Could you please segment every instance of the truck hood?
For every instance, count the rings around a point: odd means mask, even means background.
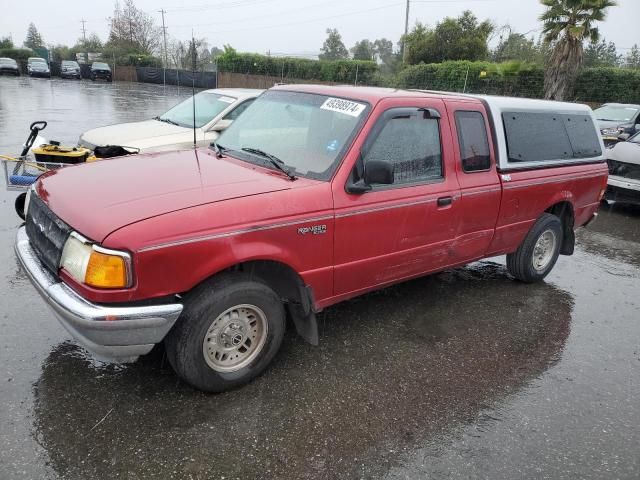
[[[117,145],[145,149],[149,147],[192,142],[193,136],[192,129],[179,126],[151,119],[145,121],[125,123],[96,128],[83,133],[80,138],[80,144],[89,148],[96,146]],[[202,136],[202,129],[197,129],[198,138]]]
[[[626,122],[608,121],[602,120],[598,120],[598,127],[600,130],[617,128],[625,123]]]
[[[292,182],[278,173],[226,157],[220,160],[207,149],[127,156],[62,168],[43,175],[36,185],[37,194],[55,214],[77,231],[91,240],[101,242],[112,232],[124,226],[149,218],[199,205],[230,200],[241,197],[258,195],[302,186],[313,181],[302,179]]]

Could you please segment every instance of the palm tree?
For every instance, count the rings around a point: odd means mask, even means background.
[[[545,99],[562,100],[568,97],[571,93],[579,70],[582,65],[584,56],[584,43],[587,39],[593,42],[597,42],[600,36],[596,23],[604,21],[606,17],[606,9],[617,5],[616,0],[539,0],[547,9],[540,18],[543,22],[543,32],[545,36],[545,41],[552,45],[552,51],[545,73]]]

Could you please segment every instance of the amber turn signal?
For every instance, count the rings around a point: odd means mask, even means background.
[[[128,284],[127,266],[124,258],[120,256],[106,254],[96,251],[92,251],[87,265],[84,283],[90,286],[100,288],[109,288],[113,289],[120,288],[126,288]]]

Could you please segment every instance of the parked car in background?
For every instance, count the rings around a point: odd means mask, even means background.
[[[80,65],[75,61],[64,60],[61,64],[61,72],[60,74],[61,78],[70,78],[81,79],[81,74]]]
[[[101,62],[93,62],[91,66],[91,80],[94,81],[98,79],[103,79],[108,82],[112,82],[112,73],[110,67],[107,63]]]
[[[14,59],[1,57],[0,60],[0,74],[7,74],[16,76],[20,75],[19,67],[17,63]]]
[[[630,203],[640,205],[640,132],[625,141],[620,142],[607,152],[608,156],[609,174],[608,186],[605,198],[608,200],[624,203]]]
[[[540,281],[550,273],[560,256],[574,253],[575,229],[587,225],[595,216],[608,183],[604,149],[591,108],[579,104],[347,86],[289,85],[265,91],[222,135],[213,147],[124,157],[60,169],[40,176],[26,200],[26,224],[18,229],[15,251],[28,277],[70,333],[100,358],[129,362],[164,340],[168,360],[180,377],[198,389],[218,392],[242,385],[259,375],[278,353],[289,317],[301,336],[314,345],[319,341],[316,313],[331,305],[397,283],[497,255],[507,255],[507,269],[515,279],[529,283]]]
[[[29,57],[27,61],[27,71],[29,76],[33,77],[37,77],[37,76],[50,78],[51,76],[49,65],[45,59],[38,57]]]
[[[193,145],[193,99],[190,97],[163,114],[149,120],[106,126],[87,131],[80,136],[79,145],[93,150],[97,146],[116,145],[135,148],[145,152],[189,147]],[[255,89],[212,89],[195,94],[196,136],[198,145],[207,146],[218,137],[220,132],[229,126],[263,91]]]
[[[620,141],[619,135],[626,135],[630,136],[640,131],[640,105],[628,104],[608,103],[599,108],[594,111],[606,147],[611,147]]]

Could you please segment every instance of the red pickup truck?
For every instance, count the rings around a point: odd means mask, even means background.
[[[263,93],[210,148],[133,156],[71,167],[43,175],[30,192],[25,206],[26,221],[17,234],[16,253],[29,277],[71,334],[99,358],[130,362],[164,340],[168,358],[178,375],[196,388],[218,392],[245,383],[263,371],[281,346],[287,316],[304,339],[317,345],[316,313],[333,304],[392,284],[492,256],[506,254],[508,271],[519,281],[538,282],[550,272],[560,255],[573,254],[575,229],[587,224],[595,215],[608,183],[603,144],[591,110],[585,106],[541,101],[371,88],[312,86],[280,86]]]

